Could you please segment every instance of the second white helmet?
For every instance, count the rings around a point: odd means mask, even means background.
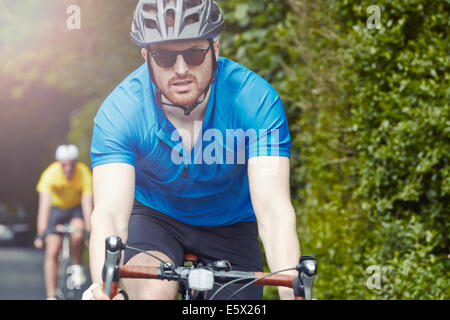
[[[58,146],[57,151],[56,149],[55,157],[57,161],[72,160],[78,160],[79,155],[79,151],[77,147],[72,144],[68,144],[70,145],[62,145]]]

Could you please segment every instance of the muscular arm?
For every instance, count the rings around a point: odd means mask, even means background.
[[[90,265],[92,278],[93,282],[102,283],[102,279],[101,275],[105,256],[105,238],[111,235],[119,235],[125,243],[128,233],[127,234],[128,223],[131,212],[134,199],[135,175],[134,167],[128,164],[115,163],[95,167],[93,171],[94,205],[94,209],[91,218],[90,259]]]
[[[290,199],[289,180],[289,158],[272,156],[270,157],[254,157],[249,160],[248,171],[250,191],[252,203],[257,220],[259,234],[263,244],[270,270],[273,271],[294,267],[299,263],[300,253],[300,245],[296,230],[296,215]],[[293,299],[293,293],[292,289],[279,287],[280,299]],[[297,275],[296,271],[288,272],[288,274]]]

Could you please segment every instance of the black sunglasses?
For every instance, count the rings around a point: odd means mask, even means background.
[[[150,56],[154,58],[158,66],[165,68],[173,67],[176,62],[178,55],[182,55],[184,60],[188,65],[193,66],[199,66],[204,62],[206,55],[212,47],[208,47],[208,49],[194,48],[189,49],[181,51],[158,50],[158,51],[150,53]]]

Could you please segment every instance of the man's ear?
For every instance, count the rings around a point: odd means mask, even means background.
[[[218,40],[214,40],[213,48],[214,48],[216,59],[217,61],[219,58],[220,48],[220,44]]]
[[[147,47],[146,49],[145,47],[141,49],[141,54],[145,61],[147,61],[147,55],[148,51],[147,53]]]

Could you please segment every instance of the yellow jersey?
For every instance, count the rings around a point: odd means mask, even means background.
[[[92,179],[92,175],[88,166],[80,162],[76,163],[73,174],[70,180],[64,174],[61,164],[57,161],[46,168],[42,174],[36,188],[38,192],[51,194],[51,205],[63,209],[68,209],[81,205],[81,196],[84,194],[93,194]]]

